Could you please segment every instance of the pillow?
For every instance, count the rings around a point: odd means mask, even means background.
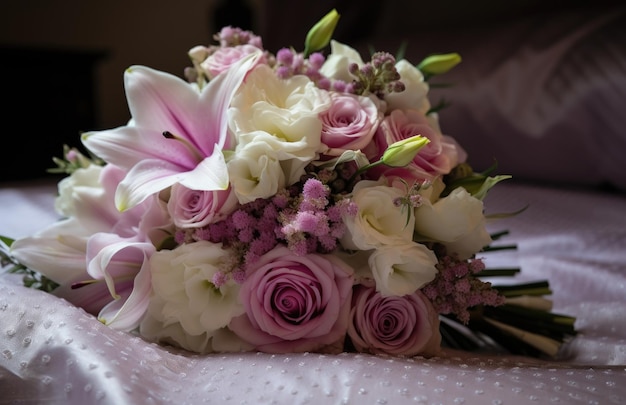
[[[626,191],[626,108],[626,14],[622,8],[619,12],[604,13],[591,17],[581,12],[559,16],[548,25],[549,16],[529,21],[517,37],[520,42],[507,44],[505,32],[494,32],[490,37],[477,41],[481,45],[467,52],[464,66],[453,79],[460,84],[449,91],[442,91],[442,95],[454,104],[441,112],[442,129],[459,140],[467,149],[472,163],[479,168],[488,167],[494,158],[498,159],[500,171],[525,179],[591,185],[608,184]],[[508,50],[499,61],[488,56]]]
[[[469,162],[478,171],[488,168],[497,160],[499,173],[512,174],[516,179],[590,186],[609,186],[626,191],[626,29],[626,8],[601,6],[593,8],[576,8],[565,11],[533,14],[520,18],[452,30],[448,29],[419,31],[419,27],[393,37],[385,37],[381,31],[373,39],[364,41],[374,49],[392,49],[407,41],[406,59],[416,64],[429,53],[459,52],[463,59],[462,63],[444,75],[432,78],[431,99],[434,105],[442,99],[451,104],[439,112],[442,132],[457,139],[469,153]],[[449,87],[437,88],[433,84],[453,84]]]

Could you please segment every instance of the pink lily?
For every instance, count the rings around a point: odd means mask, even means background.
[[[113,300],[103,307],[98,316],[102,322],[118,330],[131,330],[138,326],[141,319],[147,309],[151,287],[149,259],[156,249],[151,243],[141,241],[137,238],[122,238],[113,234],[100,233],[91,237],[87,246],[87,272],[96,280],[104,280]]]
[[[74,209],[73,215],[51,224],[34,235],[16,240],[11,247],[11,253],[19,262],[62,285],[70,283],[81,277],[84,279],[86,268],[85,254],[88,240],[92,235],[102,232],[116,233],[125,237],[135,236],[139,232],[140,220],[150,206],[147,202],[123,213],[116,210],[111,197],[121,179],[125,176],[125,172],[113,165],[108,165],[101,169],[98,185],[90,186],[82,185],[74,188],[72,194]],[[145,226],[145,233],[150,231],[149,226],[158,227],[164,224],[153,221]]]
[[[226,165],[222,150],[231,148],[233,141],[228,134],[226,113],[232,98],[247,74],[260,61],[261,51],[244,57],[229,69],[218,75],[201,89],[175,76],[143,66],[131,66],[125,73],[125,89],[132,118],[127,125],[113,129],[82,134],[82,140],[85,146],[101,158],[129,171],[116,190],[115,205],[121,212],[133,207],[150,196],[176,183],[195,190],[218,190],[228,188],[229,180]]]
[[[122,214],[114,208],[112,194],[125,174],[119,167],[109,164],[102,168],[98,185],[89,186],[83,185],[73,187],[73,216],[54,223],[33,236],[16,240],[11,247],[12,255],[21,263],[60,284],[53,294],[81,307],[115,329],[122,330],[131,330],[136,327],[147,308],[151,287],[149,267],[149,258],[156,249],[151,240],[159,245],[168,234],[169,219],[165,216],[166,210],[161,208],[157,199],[149,199]]]

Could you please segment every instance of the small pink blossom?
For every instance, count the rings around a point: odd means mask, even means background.
[[[309,179],[304,183],[302,194],[304,199],[327,199],[329,192],[328,187],[324,185],[321,181],[314,179]]]
[[[238,27],[229,26],[225,26],[214,37],[219,43],[221,47],[231,47],[239,45],[248,44],[252,45],[260,49],[263,49],[262,38],[251,31],[242,29]]]
[[[306,212],[301,212],[297,213],[295,221],[296,229],[302,232],[315,233],[320,223],[320,217],[309,211],[304,211]]]
[[[504,304],[505,297],[492,287],[490,283],[475,277],[473,270],[484,268],[484,262],[480,259],[459,260],[457,256],[448,255],[441,258],[437,267],[439,272],[433,281],[422,289],[423,293],[430,299],[438,313],[443,315],[452,314],[461,322],[467,324],[470,319],[469,309],[478,305],[497,306]]]

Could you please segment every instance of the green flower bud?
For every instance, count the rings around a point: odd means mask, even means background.
[[[445,73],[461,62],[461,56],[456,53],[449,53],[447,54],[438,54],[429,56],[424,59],[417,67],[423,74],[428,75],[432,75],[441,74]]]
[[[336,9],[333,9],[314,25],[309,31],[306,37],[304,56],[307,57],[312,53],[321,49],[322,49],[328,45],[332,37],[340,16]]]
[[[393,167],[403,167],[410,163],[415,157],[419,150],[430,142],[429,139],[420,135],[417,135],[412,137],[401,140],[394,143],[387,148],[382,156],[381,160],[385,165]]]

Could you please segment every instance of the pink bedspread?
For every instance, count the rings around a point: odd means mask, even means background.
[[[495,231],[507,229],[511,232],[501,243],[518,243],[518,249],[484,253],[488,267],[521,265],[523,273],[515,277],[516,281],[548,279],[553,289],[554,310],[576,316],[580,335],[564,346],[558,360],[544,361],[510,356],[449,352],[442,358],[398,358],[357,354],[325,355],[308,353],[279,355],[240,353],[199,356],[147,343],[135,336],[111,330],[86,313],[51,295],[21,287],[19,278],[4,273],[0,278],[0,403],[95,404],[263,404],[350,403],[367,404],[437,403],[454,404],[506,404],[551,403],[626,404],[626,206],[626,195],[532,185],[507,181],[493,189],[486,202],[487,214],[514,211],[528,204],[529,208],[517,216],[499,220],[489,225]],[[4,184],[0,190],[0,234],[12,237],[25,236],[56,219],[53,208],[55,185],[48,182],[32,182],[19,184]]]

